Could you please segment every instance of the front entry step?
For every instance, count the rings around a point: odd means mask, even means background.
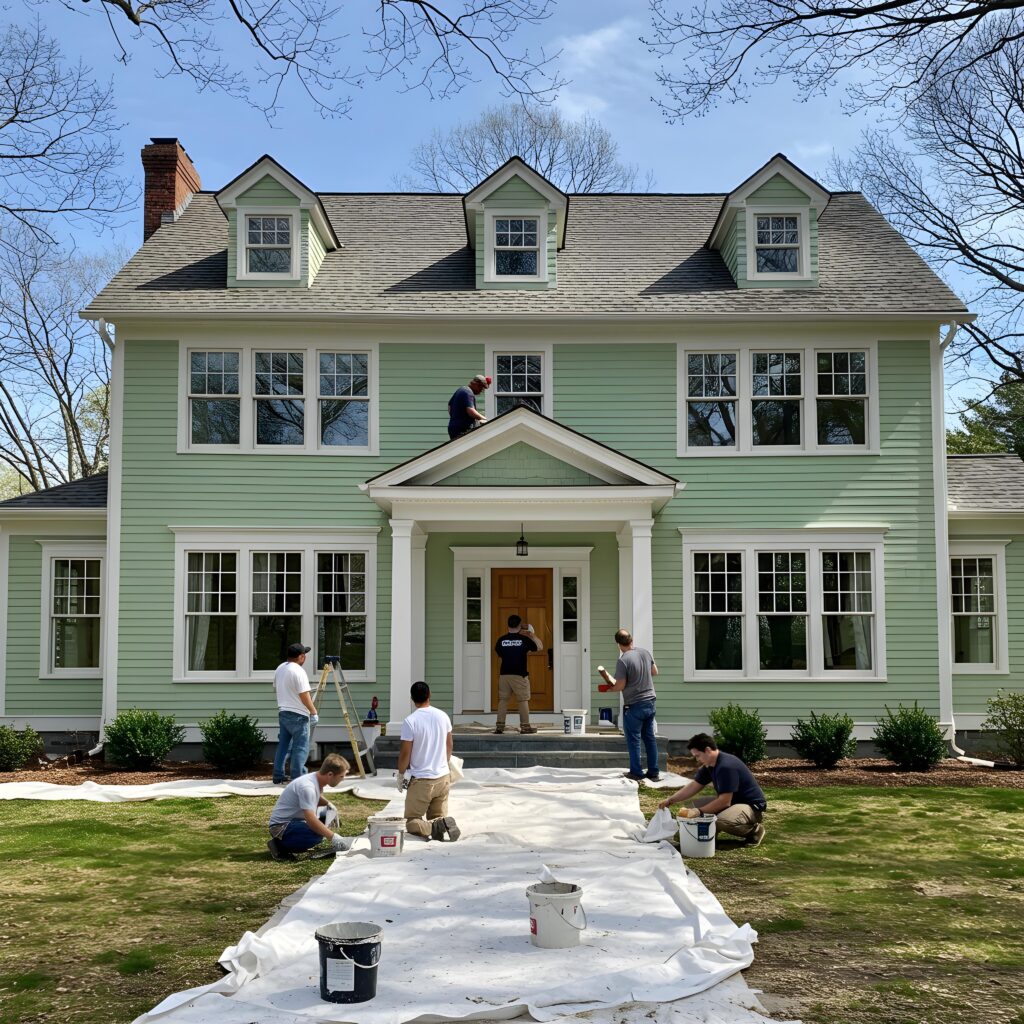
[[[512,733],[481,735],[454,734],[454,754],[463,759],[465,768],[504,767],[620,768],[624,771],[629,767],[625,738],[622,734],[569,736],[553,731],[529,735]],[[377,738],[373,757],[378,768],[393,769],[397,767],[400,739],[396,735]],[[659,762],[662,770],[666,770],[668,739],[658,738]]]

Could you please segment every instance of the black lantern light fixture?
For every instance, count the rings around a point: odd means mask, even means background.
[[[523,526],[521,522],[521,535],[516,545],[516,552],[517,556],[526,557],[529,553],[529,545],[525,538]]]

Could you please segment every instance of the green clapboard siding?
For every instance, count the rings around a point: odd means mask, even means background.
[[[743,215],[733,212],[731,216],[731,222],[724,236],[720,253],[734,280],[738,283],[746,278],[745,221]]]
[[[307,245],[308,255],[306,270],[306,279],[308,284],[312,285],[326,255],[325,245],[318,232],[306,212],[303,212],[304,241]]]
[[[1009,674],[957,674],[955,664],[953,678],[954,712],[964,714],[985,714],[987,701],[998,689],[1024,691],[1024,535],[1001,530],[997,521],[987,524],[990,535],[1012,540],[1005,548],[1007,605],[1004,626],[1008,631]],[[951,541],[967,543],[971,538],[985,542],[985,535],[972,530],[977,524],[954,520],[951,524]]]
[[[443,486],[603,486],[605,482],[578,468],[568,464],[523,442],[519,442],[439,482]]]
[[[310,240],[311,229],[308,211],[302,210],[300,217],[300,274],[298,280],[278,281],[269,282],[264,280],[238,280],[237,275],[238,258],[237,247],[237,210],[231,208],[227,212],[228,226],[227,283],[229,287],[257,288],[304,287],[311,283],[319,264],[311,271]],[[238,198],[237,203],[240,208],[259,207],[299,207],[300,199],[270,176],[266,175]]]
[[[937,625],[935,611],[935,561],[928,342],[879,342],[881,456],[676,458],[675,452],[676,350],[673,344],[631,344],[627,362],[613,346],[555,345],[555,419],[683,480],[687,487],[658,517],[653,535],[655,655],[659,665],[659,717],[664,721],[703,721],[709,710],[730,700],[759,709],[766,721],[789,722],[812,711],[847,711],[857,720],[872,721],[884,706],[917,701],[934,713],[938,711]],[[681,528],[798,529],[809,523],[843,525],[889,523],[885,543],[885,570],[888,682],[741,682],[700,683],[683,680]],[[606,408],[645,408],[645,417],[607,419]]]
[[[380,349],[380,457],[212,454],[176,454],[178,342],[139,342],[125,337],[125,380],[119,672],[119,706],[153,707],[176,714],[184,722],[193,722],[224,708],[256,716],[265,725],[277,721],[272,687],[265,683],[171,684],[173,617],[173,535],[167,525],[277,527],[299,530],[336,526],[378,527],[377,630],[377,680],[351,685],[358,708],[362,711],[376,694],[387,712],[390,632],[390,533],[385,516],[358,488],[359,483],[447,440],[447,402],[455,388],[478,372],[484,357],[483,344],[449,345],[381,344]],[[326,722],[337,720],[337,712],[328,708]]]
[[[9,545],[8,617],[5,714],[9,716],[100,716],[102,681],[98,678],[40,679],[42,555],[41,538],[55,540],[54,531],[38,536],[18,534],[11,535]],[[80,538],[89,543],[105,539],[102,532],[94,536]],[[62,542],[72,538],[60,537]]]
[[[484,202],[485,212],[477,215],[475,237],[476,283],[478,288],[492,290],[544,290],[556,287],[557,269],[557,233],[556,216],[554,212],[548,212],[547,235],[547,262],[548,282],[486,282],[485,277],[487,211],[506,209],[518,211],[534,209],[543,210],[548,207],[547,199],[516,175],[488,195]]]
[[[747,203],[780,203],[791,204],[795,206],[807,206],[810,202],[809,197],[784,176],[778,173],[746,197]]]

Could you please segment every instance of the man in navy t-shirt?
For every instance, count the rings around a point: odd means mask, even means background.
[[[665,808],[696,796],[709,782],[713,784],[716,796],[692,800],[692,807],[705,814],[715,814],[717,830],[742,837],[750,845],[759,845],[765,834],[761,819],[766,806],[765,796],[747,765],[740,758],[720,750],[712,736],[703,733],[693,736],[687,745],[700,766],[692,781],[660,803],[658,808]]]
[[[540,649],[543,645],[529,624],[523,630],[521,617],[514,614],[508,617],[509,631],[496,641],[494,649],[500,660],[498,691],[499,695],[495,733],[503,734],[510,697],[515,695],[520,718],[520,734],[537,733],[537,728],[529,723],[530,681],[528,671],[528,656],[530,652]]]
[[[467,432],[479,423],[486,422],[486,417],[476,409],[476,397],[491,385],[491,378],[478,374],[471,379],[468,384],[456,389],[448,404],[449,417],[448,432],[450,439],[454,439]]]

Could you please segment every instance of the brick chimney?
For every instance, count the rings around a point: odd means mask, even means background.
[[[181,212],[194,193],[201,189],[200,177],[179,140],[175,138],[152,138],[150,143],[142,149],[141,154],[145,177],[144,214],[144,242],[166,221],[172,221],[177,213]]]

